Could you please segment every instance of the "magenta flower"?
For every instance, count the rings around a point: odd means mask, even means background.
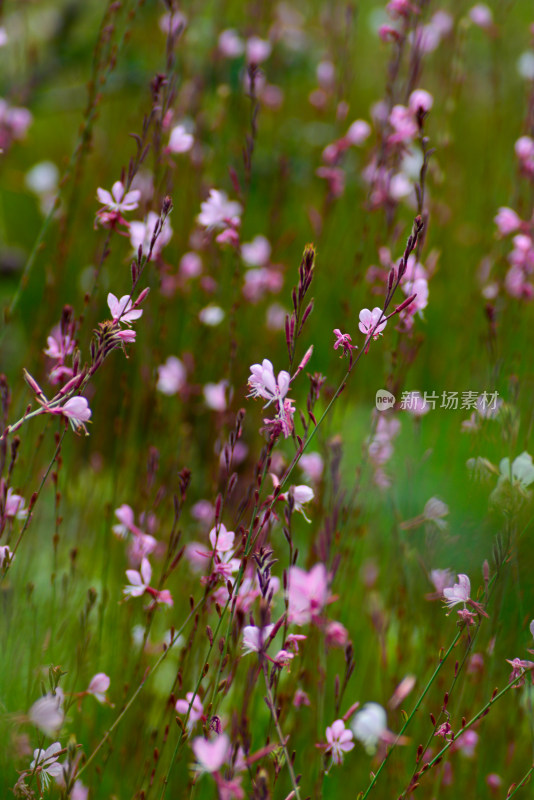
[[[227,760],[231,751],[230,741],[226,734],[221,734],[211,741],[201,737],[195,738],[192,743],[192,749],[198,764],[199,771],[212,773],[218,771]]]
[[[526,673],[530,671],[531,680],[534,685],[534,673],[531,672],[534,667],[534,662],[526,660],[522,660],[518,658],[511,659],[513,660],[505,659],[512,667],[512,671],[508,682],[514,684],[514,688],[519,688],[523,686],[525,682]]]
[[[332,725],[326,728],[326,738],[328,745],[325,752],[331,753],[333,763],[338,765],[343,763],[344,754],[354,748],[353,736],[353,732],[345,727],[345,722],[341,719],[333,721]]]
[[[120,298],[120,300],[113,294],[109,292],[107,299],[108,306],[114,322],[119,322],[128,325],[140,318],[143,314],[143,310],[133,308],[132,300],[129,295],[125,295]]]
[[[343,351],[342,355],[350,355],[352,350],[357,349],[358,346],[352,345],[352,340],[350,334],[346,333],[342,333],[340,329],[334,329],[333,333],[336,337],[336,341],[333,346],[335,350],[341,347]]]
[[[506,207],[500,207],[497,214],[494,219],[496,225],[501,236],[506,236],[519,230],[522,224],[521,218],[518,215],[513,209]]]
[[[458,574],[458,582],[451,587],[443,589],[443,594],[448,608],[452,608],[459,603],[464,603],[464,609],[466,604],[470,599],[470,581],[467,575],[463,574]]]
[[[382,309],[376,307],[371,311],[365,308],[360,311],[359,318],[359,330],[368,336],[372,336],[372,338],[376,340],[381,335],[387,324],[387,320],[384,319],[378,324],[383,315]]]
[[[99,202],[105,206],[107,210],[121,213],[127,211],[133,210],[137,208],[141,194],[139,190],[133,190],[125,193],[124,187],[121,181],[116,181],[112,187],[111,193],[101,188],[97,188],[97,195]]]

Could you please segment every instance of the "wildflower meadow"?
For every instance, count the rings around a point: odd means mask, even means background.
[[[529,2],[437,0],[4,0],[0,16],[0,798],[95,800],[277,800],[531,797],[534,747],[534,211],[534,8]]]

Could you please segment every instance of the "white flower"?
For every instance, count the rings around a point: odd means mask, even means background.
[[[510,480],[520,483],[523,488],[527,488],[534,480],[534,467],[531,455],[524,451],[512,463],[510,468],[510,458],[503,458],[500,463],[499,467],[501,474],[501,478]]]
[[[362,333],[369,335],[373,330],[373,338],[377,339],[382,333],[387,324],[387,320],[383,320],[377,327],[377,324],[382,316],[382,309],[376,307],[371,311],[368,309],[361,309],[359,316],[359,328]]]
[[[222,308],[213,304],[211,304],[201,309],[198,315],[200,321],[207,326],[214,327],[220,324],[224,318],[225,314]]]
[[[350,726],[356,739],[362,743],[369,754],[373,754],[379,741],[387,731],[387,716],[383,707],[376,703],[371,702],[366,704],[352,719]]]

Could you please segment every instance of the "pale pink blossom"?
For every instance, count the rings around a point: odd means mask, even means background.
[[[271,43],[256,36],[253,36],[247,39],[245,48],[247,61],[251,64],[258,64],[263,62],[270,56],[272,49]]]
[[[443,596],[444,590],[453,586],[454,582],[454,575],[452,571],[448,569],[435,569],[430,571],[430,578],[435,587],[436,591],[439,596]]]
[[[228,387],[228,382],[224,380],[217,383],[212,383],[210,382],[204,385],[203,390],[204,399],[206,406],[212,410],[222,412],[226,410],[227,406],[226,394]]]
[[[14,555],[9,546],[5,545],[0,546],[0,569],[2,569],[13,561]]]
[[[425,90],[421,89],[415,89],[410,95],[408,103],[409,108],[414,115],[421,113],[428,113],[431,109],[433,105],[433,98],[431,94]]]
[[[295,692],[293,699],[293,705],[297,708],[304,706],[310,706],[311,702],[306,692],[302,689],[298,688]]]
[[[121,181],[115,181],[110,192],[101,188],[96,189],[99,202],[105,206],[106,210],[122,213],[123,212],[133,210],[137,208],[140,197],[140,191],[136,189],[125,193],[125,189]]]
[[[258,235],[249,243],[243,243],[241,246],[241,255],[243,260],[247,266],[256,267],[260,267],[266,265],[269,261],[271,253],[271,246],[269,241],[264,235]]]
[[[506,236],[517,231],[521,227],[522,221],[518,214],[512,209],[508,207],[500,207],[496,216],[494,219],[496,225],[501,236]]]
[[[478,3],[470,9],[468,15],[470,19],[474,24],[483,29],[491,29],[493,22],[493,17],[491,9],[486,5],[482,3]]]
[[[187,692],[185,699],[178,699],[175,705],[175,709],[179,714],[186,715],[189,713],[187,724],[187,729],[190,733],[196,722],[202,719],[204,712],[202,702],[198,694],[194,694],[193,692]]]
[[[316,66],[316,74],[319,85],[324,89],[328,89],[333,87],[335,83],[335,73],[336,75],[335,65],[330,60],[323,60]]]
[[[448,608],[452,608],[459,603],[464,603],[464,608],[466,603],[470,600],[470,581],[467,575],[463,574],[458,574],[458,582],[451,587],[443,589],[443,598],[444,596]]]
[[[321,479],[324,467],[324,462],[322,456],[317,452],[309,452],[302,455],[299,461],[299,466],[312,483],[318,483]]]
[[[160,392],[169,396],[176,394],[185,386],[187,379],[186,371],[183,362],[175,356],[169,356],[164,364],[158,367],[158,379],[156,388]]]
[[[360,331],[368,336],[372,335],[372,338],[376,340],[383,332],[388,322],[384,319],[378,324],[383,316],[382,308],[376,307],[371,311],[365,308],[360,311],[359,316],[359,327]]]
[[[159,215],[150,210],[144,222],[138,221],[131,222],[129,228],[130,242],[133,249],[137,254],[139,247],[142,247],[144,253],[147,254],[150,248],[153,236],[160,219]],[[172,237],[173,232],[168,217],[166,217],[157,239],[153,247],[153,255],[156,259],[160,256],[163,249],[169,242]]]
[[[251,392],[249,396],[254,397],[261,397],[267,400],[267,405],[274,401],[280,404],[286,396],[289,389],[290,381],[290,376],[288,372],[284,371],[280,371],[276,379],[274,375],[274,371],[272,363],[268,359],[264,359],[262,364],[254,364],[250,367],[251,373],[249,377],[248,382]]]
[[[73,429],[77,432],[83,431],[88,435],[84,423],[89,422],[92,413],[87,400],[81,396],[77,396],[71,398],[65,402],[63,406],[49,407],[43,404],[44,409],[47,413],[63,415],[68,419]]]
[[[187,17],[181,12],[176,10],[162,15],[159,20],[159,26],[162,33],[175,35],[187,27]]]
[[[243,42],[235,30],[231,29],[226,29],[219,34],[218,45],[220,53],[227,58],[236,58],[243,54],[245,47]]]
[[[183,255],[180,261],[179,268],[179,275],[185,279],[188,279],[198,277],[202,272],[202,260],[198,253],[194,252],[188,252]]]
[[[51,777],[57,778],[61,776],[63,772],[63,765],[58,763],[59,754],[62,749],[60,742],[55,742],[49,746],[46,750],[40,749],[34,750],[33,756],[33,760],[30,765],[30,772],[39,776],[40,781],[44,788],[48,788]]]
[[[110,312],[115,323],[119,322],[128,325],[140,318],[144,312],[140,309],[137,309],[133,307],[131,296],[127,295],[122,296],[119,300],[113,293],[108,293],[107,301]]]
[[[272,624],[261,628],[254,626],[245,626],[243,629],[243,655],[255,652],[262,652],[264,649],[275,626]]]
[[[55,694],[49,693],[43,696],[33,704],[28,713],[29,720],[44,733],[50,737],[54,736],[61,727],[64,719],[63,703],[64,697],[63,691],[57,687]]]
[[[296,566],[290,567],[288,574],[288,617],[290,621],[298,625],[304,625],[318,617],[328,600],[328,585],[326,568],[323,563],[318,563],[308,572]]]
[[[345,647],[349,640],[349,635],[347,629],[339,621],[329,621],[326,626],[325,632],[327,645],[331,647]]]
[[[194,141],[193,135],[188,132],[184,126],[180,124],[174,127],[171,131],[167,148],[168,151],[175,154],[179,154],[187,152],[193,147]]]
[[[199,771],[211,773],[218,771],[229,758],[231,751],[230,740],[226,734],[220,734],[214,740],[209,740],[202,737],[195,738],[192,743],[192,749],[198,764]]]
[[[137,597],[142,596],[149,587],[152,574],[152,568],[147,558],[143,558],[140,567],[140,571],[134,570],[126,570],[127,577],[130,582],[123,590],[124,595],[127,597]]]
[[[201,203],[201,212],[197,217],[199,224],[207,228],[223,228],[229,225],[235,225],[235,220],[239,221],[242,210],[241,204],[236,201],[230,201],[226,193],[215,189],[211,189],[207,200]]]
[[[225,525],[222,523],[217,527],[212,528],[209,535],[210,542],[214,551],[218,554],[225,553],[231,550],[234,546],[235,532],[227,530]]]
[[[22,519],[27,518],[28,510],[24,508],[25,504],[25,500],[21,495],[14,493],[13,489],[8,487],[5,503],[5,507],[4,512],[6,517],[13,518]]]
[[[103,704],[108,702],[106,695],[106,693],[110,685],[110,678],[104,673],[97,673],[92,678],[88,687],[87,692],[95,697],[99,703]]]
[[[332,725],[326,728],[326,734],[327,746],[325,752],[331,754],[333,763],[338,765],[343,763],[344,753],[351,751],[354,747],[353,736],[353,732],[345,727],[345,722],[341,719],[333,721]]]
[[[391,111],[389,117],[389,122],[394,131],[387,139],[392,143],[402,143],[410,141],[417,135],[418,127],[413,115],[411,109],[401,105],[395,105]]]
[[[368,122],[364,120],[358,119],[351,124],[344,138],[352,145],[359,146],[363,144],[371,134],[371,128]]]

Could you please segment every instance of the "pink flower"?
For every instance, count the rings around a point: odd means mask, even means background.
[[[68,418],[73,429],[77,432],[84,431],[87,436],[88,434],[84,423],[89,421],[92,414],[87,401],[83,396],[77,396],[71,398],[65,402],[63,406],[58,406],[50,407],[43,403],[43,407],[46,413],[62,415]]]
[[[233,548],[235,535],[233,531],[228,531],[223,523],[222,523],[217,527],[212,528],[209,535],[210,542],[215,552],[219,554],[230,551]]]
[[[293,704],[297,709],[304,705],[309,707],[311,704],[310,699],[305,691],[301,689],[297,689],[293,698]]]
[[[107,210],[118,212],[120,213],[136,209],[140,198],[140,190],[133,190],[126,193],[123,185],[121,181],[116,181],[112,187],[111,193],[101,188],[96,189],[99,202],[105,206]]]
[[[266,265],[269,261],[271,253],[271,246],[266,236],[258,235],[249,243],[243,243],[241,247],[241,255],[243,260],[247,266],[256,267],[260,267]]]
[[[271,402],[276,401],[280,405],[283,400],[286,396],[289,389],[290,381],[290,376],[288,372],[281,370],[275,379],[273,365],[268,359],[264,359],[262,364],[254,364],[250,367],[251,373],[249,377],[248,382],[251,392],[249,396],[254,397],[261,397],[267,400],[267,407]]]
[[[228,382],[224,380],[218,383],[207,383],[203,388],[204,399],[207,407],[213,410],[221,412],[226,410],[227,406],[226,394],[228,387]]]
[[[238,58],[244,51],[244,43],[234,29],[226,29],[219,35],[218,44],[219,51],[225,58]]]
[[[372,336],[372,338],[376,340],[381,335],[388,322],[384,319],[378,324],[383,316],[382,308],[376,307],[371,311],[365,308],[360,311],[359,318],[359,330],[368,336]]]
[[[319,615],[328,599],[327,573],[324,564],[318,563],[308,572],[296,566],[290,568],[288,572],[288,616],[290,621],[298,625],[304,625],[311,621]]]
[[[13,561],[14,556],[9,546],[5,545],[0,547],[0,569],[2,569]]]
[[[109,292],[107,299],[109,309],[115,323],[119,322],[128,325],[140,318],[143,314],[143,310],[133,308],[132,300],[129,295],[125,295],[120,298],[120,300],[113,294]]]
[[[350,334],[346,333],[344,334],[338,329],[334,329],[333,332],[336,337],[336,340],[333,346],[335,351],[336,350],[341,347],[343,351],[341,355],[351,355],[351,351],[358,348],[356,347],[358,346],[352,345],[352,340]]]
[[[256,36],[251,36],[246,42],[246,57],[249,64],[258,64],[266,60],[270,56],[272,49],[271,43]]]
[[[88,687],[87,692],[95,697],[99,703],[103,704],[107,702],[106,693],[110,685],[110,678],[104,673],[97,673],[92,678]]]
[[[433,569],[430,574],[430,578],[434,585],[437,593],[441,596],[443,596],[444,590],[453,586],[454,578],[452,571],[448,569]]]
[[[144,253],[148,253],[156,227],[159,226],[159,215],[150,210],[144,222],[136,221],[130,223],[130,242],[133,249],[137,254],[140,245]],[[166,217],[153,248],[153,255],[156,259],[160,256],[163,249],[168,243],[172,237],[173,232],[168,217]]]
[[[254,652],[262,652],[264,649],[275,626],[272,624],[261,628],[254,626],[245,626],[243,629],[243,654],[248,654]]]
[[[442,591],[448,608],[452,608],[459,603],[464,603],[464,609],[466,604],[470,599],[470,581],[467,575],[463,574],[458,574],[458,580],[459,582],[450,588],[446,588]]]
[[[200,697],[192,692],[186,692],[186,699],[179,699],[176,701],[175,708],[179,714],[185,715],[189,712],[187,727],[188,731],[191,731],[197,721],[201,719],[204,713],[202,703]]]
[[[61,728],[64,718],[64,712],[62,707],[64,698],[62,690],[58,688],[55,694],[49,693],[42,697],[33,704],[28,713],[29,720],[39,728],[42,732],[51,737]]]
[[[345,723],[341,718],[332,723],[332,725],[326,728],[326,738],[328,745],[325,752],[331,753],[332,757],[333,763],[337,765],[343,763],[344,753],[348,752],[354,748],[353,736],[353,732],[345,727]]]
[[[514,658],[513,660],[505,659],[512,667],[512,672],[508,682],[514,684],[514,688],[519,688],[523,686],[525,682],[526,673],[530,672],[531,681],[534,685],[534,673],[531,672],[534,667],[534,662],[526,660],[522,660],[518,658]]]
[[[349,639],[348,631],[339,621],[328,621],[326,628],[326,642],[329,647],[345,647]]]
[[[407,142],[414,138],[418,131],[418,127],[411,110],[404,106],[400,105],[395,105],[391,111],[389,117],[389,122],[394,131],[389,137],[390,143],[402,143]]]
[[[132,570],[126,570],[126,574],[130,584],[124,587],[123,591],[126,597],[137,597],[142,596],[149,587],[152,574],[152,569],[148,559],[143,558],[141,564],[140,571]]]
[[[421,89],[416,89],[410,95],[408,103],[409,108],[414,115],[421,113],[428,113],[431,109],[433,105],[433,98],[431,94],[425,90]]]
[[[211,189],[207,200],[201,203],[201,212],[197,217],[199,224],[207,228],[224,228],[231,224],[235,226],[235,218],[239,219],[242,212],[242,207],[239,202],[229,200],[226,193],[215,189]]]
[[[496,225],[501,236],[505,236],[516,231],[520,228],[522,223],[521,219],[513,209],[506,207],[500,207],[496,216],[494,219]]]
[[[58,763],[58,758],[62,748],[60,742],[55,742],[45,750],[41,749],[34,750],[34,758],[30,765],[30,772],[38,774],[43,787],[47,789],[51,777],[57,778],[63,774],[63,765]]]
[[[24,508],[25,504],[24,498],[20,495],[14,493],[12,488],[8,488],[7,492],[4,512],[6,517],[12,518],[23,519],[27,516],[28,510]]]
[[[192,749],[198,764],[199,771],[212,773],[218,771],[227,760],[230,754],[231,750],[229,738],[226,734],[221,734],[211,741],[201,737],[195,738],[192,743]]]
[[[324,464],[322,456],[317,452],[309,452],[302,455],[299,461],[299,466],[312,483],[317,483],[321,480]]]
[[[493,18],[491,9],[487,5],[480,3],[473,6],[470,10],[468,15],[470,19],[474,24],[483,29],[491,29],[493,22]]]
[[[185,368],[181,360],[174,356],[169,356],[164,364],[158,367],[158,373],[157,390],[162,393],[169,396],[176,394],[185,386],[187,377]]]
[[[171,131],[169,142],[167,147],[167,151],[177,154],[188,152],[192,148],[194,141],[194,137],[189,133],[183,125],[176,125]]]
[[[370,135],[371,131],[370,125],[366,121],[358,119],[351,124],[345,136],[345,140],[349,142],[351,145],[358,146],[362,145]]]

